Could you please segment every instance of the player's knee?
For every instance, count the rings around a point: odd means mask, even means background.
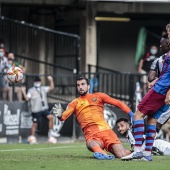
[[[92,140],[88,141],[86,143],[87,148],[90,150],[90,148],[91,148],[97,144]]]
[[[143,119],[144,118],[144,114],[138,110],[134,113],[134,120],[137,120],[142,118]]]

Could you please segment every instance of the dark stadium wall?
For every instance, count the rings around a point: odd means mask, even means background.
[[[132,23],[128,23],[108,22],[102,22],[98,24],[98,26],[99,40],[98,45],[99,43],[98,50],[98,62],[99,66],[105,67],[111,69],[119,71],[129,72],[134,72],[136,71],[134,63],[135,59],[136,42],[138,33],[139,27],[131,24]]]
[[[146,45],[145,49],[146,48],[147,50],[150,45],[155,44],[159,47],[160,38],[164,27],[166,26],[167,22],[162,20],[157,20],[153,22],[146,21],[142,21],[138,20],[139,21],[121,22],[98,22],[97,26],[98,38],[98,44],[97,48],[98,54],[98,65],[107,68],[119,71],[127,72],[131,72],[133,73],[137,72],[137,69],[135,65],[136,44],[137,42],[138,33],[141,27],[145,27],[148,31]]]
[[[136,19],[129,22],[97,22],[97,61],[98,65],[103,67],[120,71],[129,72],[137,72],[135,64],[135,60],[136,46],[139,29],[142,27],[145,27],[157,35],[161,37],[161,32],[165,26],[169,21],[168,15],[164,14],[140,14],[138,17],[135,13],[131,15]],[[44,26],[49,28],[72,33],[80,35],[80,53],[81,61],[80,66],[84,71],[85,64],[84,64],[87,57],[85,53],[86,49],[85,44],[86,41],[85,36],[86,29],[85,31],[86,16],[84,14],[80,20],[80,16],[75,16],[70,10],[70,17],[69,14],[69,10],[65,15],[64,11],[58,16],[57,10],[52,8],[47,8],[44,12],[44,9],[40,7],[34,6],[13,6],[7,5],[2,5],[2,15],[15,19],[20,20],[24,20],[31,23]],[[150,39],[149,37],[149,41],[153,43],[153,38],[152,34]],[[154,42],[159,45],[159,38]],[[154,30],[158,30],[156,34]],[[85,12],[82,9],[82,14]]]

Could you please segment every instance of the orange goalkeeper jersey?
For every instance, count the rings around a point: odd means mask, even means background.
[[[98,132],[110,129],[110,127],[108,123],[106,121],[104,117],[103,108],[105,103],[113,105],[120,108],[120,109],[126,113],[128,113],[130,112],[130,108],[125,104],[122,102],[111,97],[104,93],[98,92],[99,93],[94,93],[92,94],[88,93],[87,95],[83,96],[81,96],[75,99],[70,103],[68,105],[67,109],[63,112],[62,117],[60,120],[63,121],[67,119],[72,113],[75,113],[76,116],[78,121],[80,124],[84,134],[86,140],[90,137],[91,137]]]

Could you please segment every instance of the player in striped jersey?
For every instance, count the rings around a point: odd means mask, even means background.
[[[169,43],[168,34],[166,34],[162,36],[160,43],[160,51],[161,51],[163,55],[156,59],[155,59],[150,68],[150,71],[148,75],[149,87],[150,88],[154,85],[155,81],[159,77],[162,70],[163,64],[165,57],[166,56],[168,51],[170,51]],[[161,114],[161,110],[157,112],[159,113],[157,114],[153,115],[155,116],[156,115],[156,117],[154,118],[158,119],[157,122],[156,126],[157,130],[157,134],[158,133],[162,126],[167,122],[170,117],[170,108],[165,112],[164,112]],[[160,117],[159,118],[160,113],[161,115]]]
[[[164,61],[164,62],[161,73],[158,79],[155,80],[155,84],[154,85],[142,99],[138,106],[136,111],[134,114],[134,135],[135,141],[134,152],[127,156],[122,157],[121,160],[129,160],[138,159],[146,161],[152,161],[152,157],[151,153],[156,133],[156,126],[157,118],[164,112],[169,108],[170,102],[170,83],[169,79],[170,75],[170,50],[166,55]],[[145,150],[143,151],[142,145],[143,137],[144,133],[146,136]],[[146,128],[145,129],[144,122],[144,118],[147,116]],[[169,41],[166,46],[170,46]]]
[[[116,121],[117,129],[120,134],[121,135],[126,137],[128,142],[131,146],[131,151],[132,153],[134,148],[135,142],[135,140],[133,134],[133,129],[132,129],[130,121],[127,121],[129,120],[125,118],[121,118]],[[154,141],[152,150],[152,154],[159,155],[170,156],[170,143],[166,141],[159,139],[155,139]],[[143,138],[143,143],[142,147],[144,150],[145,146],[145,142],[144,144],[145,139],[145,135]]]

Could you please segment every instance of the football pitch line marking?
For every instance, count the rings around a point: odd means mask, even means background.
[[[54,149],[58,149],[71,148],[78,147],[76,146],[59,146],[57,147],[42,148],[36,148],[28,149],[30,148],[26,149],[16,149],[4,150],[0,150],[0,152],[5,152],[18,151],[32,150],[45,150]]]

